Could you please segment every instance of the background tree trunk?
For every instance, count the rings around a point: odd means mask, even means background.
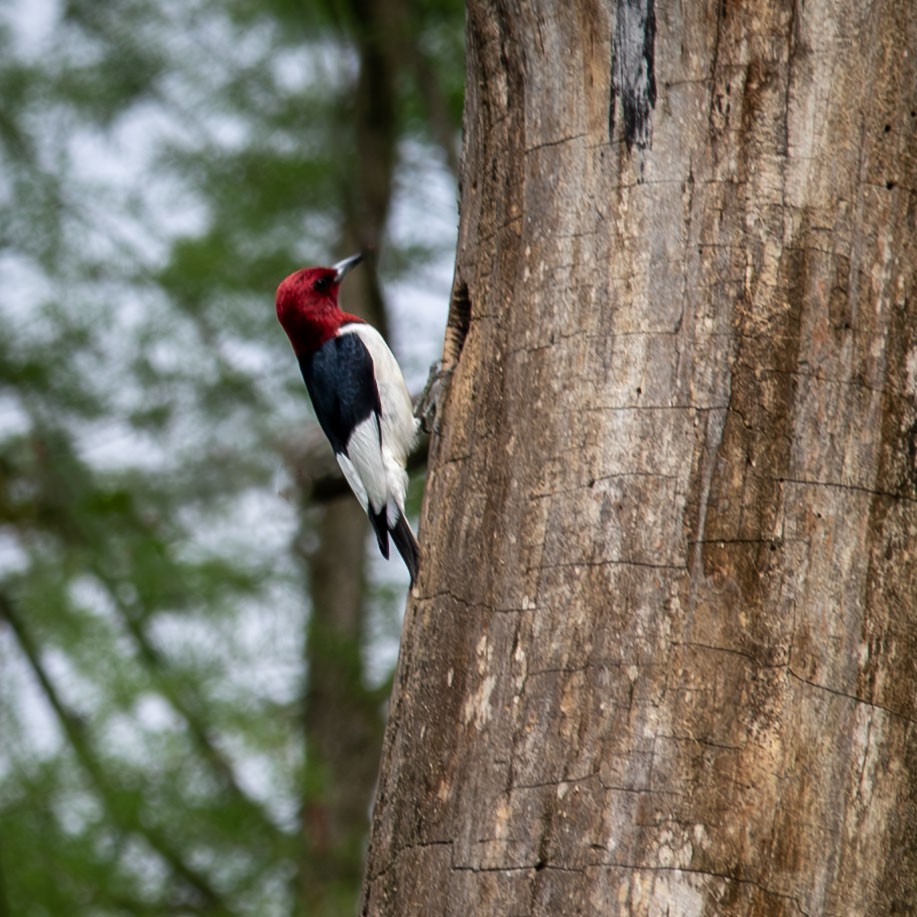
[[[368,607],[365,575],[367,537],[370,531],[365,513],[350,493],[315,509],[309,493],[305,493],[301,508],[313,518],[304,522],[304,532],[318,535],[313,550],[305,549],[311,600],[305,652],[307,680],[304,708],[306,755],[302,816],[302,842],[294,913],[318,917],[353,913],[358,894],[368,817],[376,775],[384,714],[377,694],[368,687],[362,653],[365,645]],[[360,69],[349,115],[352,138],[351,174],[339,175],[345,214],[341,246],[334,258],[358,251],[377,252],[389,213],[397,155],[398,119],[394,27],[404,17],[400,0],[380,0],[368,3],[357,1],[351,10],[360,25],[355,31]],[[349,278],[343,306],[388,336],[387,316],[373,258]]]
[[[761,3],[470,1],[460,242],[446,359],[455,369],[432,451],[422,526],[424,566],[407,618],[386,739],[364,893],[363,914],[868,914],[917,912],[917,354],[917,23],[910,0]]]

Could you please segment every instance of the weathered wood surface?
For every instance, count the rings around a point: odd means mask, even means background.
[[[445,354],[455,369],[432,452],[422,529],[424,568],[407,616],[377,799],[363,904],[365,915],[917,914],[917,144],[917,18],[910,0],[702,3],[469,0],[466,123],[455,303]],[[616,70],[611,46],[636,54]]]

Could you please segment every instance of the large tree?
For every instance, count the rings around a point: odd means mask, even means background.
[[[469,0],[460,238],[445,363],[453,372],[433,440],[422,524],[423,569],[406,621],[387,734],[364,889],[363,914],[869,914],[917,912],[917,417],[917,23],[911,0],[701,3]]]

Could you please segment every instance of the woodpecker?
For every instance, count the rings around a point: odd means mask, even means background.
[[[303,268],[283,279],[276,292],[276,314],[292,345],[316,415],[348,483],[371,522],[382,555],[388,559],[390,535],[407,567],[413,587],[419,567],[419,547],[403,511],[407,485],[406,462],[418,432],[411,399],[399,364],[378,331],[358,317],[342,311],[338,304],[339,287],[346,274],[362,261],[363,255],[358,253],[330,267]]]

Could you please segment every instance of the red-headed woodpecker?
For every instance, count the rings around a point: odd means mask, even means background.
[[[338,305],[338,290],[345,275],[363,259],[359,253],[330,267],[305,268],[290,275],[277,287],[276,314],[293,347],[318,420],[333,449],[344,476],[370,520],[382,554],[388,559],[390,534],[406,565],[413,585],[418,572],[419,547],[405,516],[404,505],[408,477],[404,467],[418,431],[410,396],[399,365],[379,332],[356,316],[343,312]]]

